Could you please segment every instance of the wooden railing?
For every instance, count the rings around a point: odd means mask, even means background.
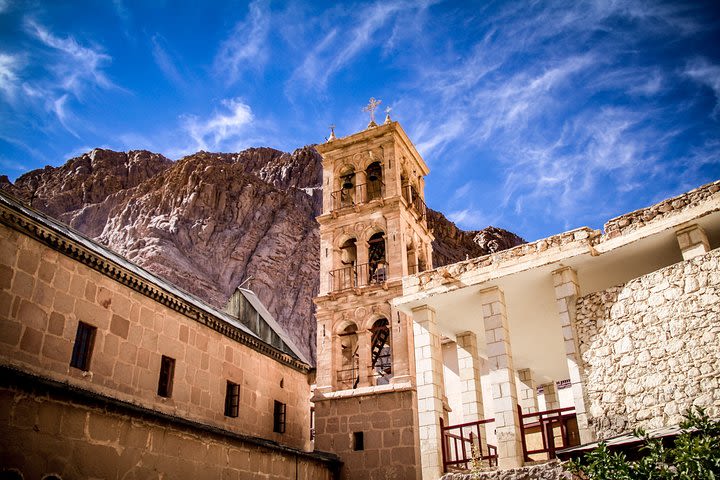
[[[579,435],[574,407],[563,408],[523,414],[521,407],[517,405],[520,422],[522,444],[525,460],[532,460],[529,455],[546,454],[549,460],[555,458],[555,450],[565,448],[579,444]],[[529,449],[527,444],[529,436],[539,433],[542,438],[542,447]],[[555,435],[558,429],[559,435]]]
[[[403,196],[409,205],[410,209],[414,210],[419,216],[421,221],[426,218],[427,210],[426,205],[424,201],[418,193],[416,189],[410,185],[403,185]]]
[[[331,291],[340,291],[364,286],[384,283],[388,277],[388,270],[389,266],[385,263],[382,267],[378,264],[369,264],[351,265],[338,269],[329,272],[329,278]]]
[[[440,418],[441,436],[441,444],[443,464],[443,471],[447,473],[450,468],[461,470],[469,470],[471,462],[473,461],[473,445],[478,453],[483,452],[481,429],[484,429],[486,424],[494,422],[494,418],[459,424],[445,426],[443,418]],[[497,466],[497,450],[496,446],[488,444],[485,449],[486,453],[481,453],[480,458],[487,461],[490,466]]]
[[[384,198],[385,187],[383,182],[378,180],[358,185],[332,192],[332,209],[337,210],[346,207],[363,204],[374,200]]]

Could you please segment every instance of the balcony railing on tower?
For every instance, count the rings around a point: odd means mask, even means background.
[[[385,186],[382,181],[378,180],[358,185],[352,187],[332,192],[332,210],[338,210],[342,208],[363,204],[374,200],[384,198]]]
[[[371,285],[381,284],[387,281],[389,264],[383,264],[367,263],[358,265],[351,265],[334,270],[329,272],[329,279],[331,291],[339,291]]]
[[[425,220],[427,213],[427,208],[425,203],[415,188],[411,185],[403,185],[403,196],[408,203],[410,208],[416,212],[419,216],[421,220]]]

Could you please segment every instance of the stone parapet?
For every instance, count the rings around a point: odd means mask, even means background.
[[[577,301],[576,324],[580,349],[587,377],[587,392],[590,403],[590,423],[599,438],[607,438],[636,427],[653,428],[677,424],[682,420],[682,414],[691,406],[704,407],[714,418],[720,414],[720,248],[706,254],[675,264],[620,285],[584,296]]]
[[[509,249],[426,271],[403,278],[403,296],[395,305],[412,302],[427,295],[441,293],[465,286],[477,284],[508,274],[558,262],[580,255],[596,255],[634,241],[646,235],[650,235],[669,228],[679,228],[699,218],[720,210],[720,180],[646,208],[607,221],[604,232],[585,227],[558,234]]]
[[[712,198],[718,198],[720,189],[720,180],[702,186],[678,196],[667,199],[659,203],[646,208],[637,210],[612,219],[604,224],[605,237],[612,238],[625,234],[638,229],[649,223],[671,215],[680,211],[688,209],[699,205],[707,201]]]
[[[532,258],[542,255],[551,259],[550,254],[563,252],[569,249],[578,249],[582,252],[588,251],[591,238],[598,237],[601,232],[585,227],[541,239],[534,242],[524,244],[505,250],[426,271],[403,279],[403,285],[405,293],[421,290],[428,290],[446,283],[453,283],[457,278],[466,273],[480,271],[494,271],[498,265],[507,266],[511,264],[519,264]]]

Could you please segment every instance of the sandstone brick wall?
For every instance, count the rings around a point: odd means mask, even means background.
[[[419,455],[415,422],[416,399],[414,390],[336,399],[316,402],[315,407],[316,449],[336,453],[343,461],[342,478],[347,480],[388,479],[419,479]],[[353,432],[363,432],[364,440],[364,451],[353,451]]]
[[[720,416],[720,283],[720,248],[705,255],[675,264],[621,285],[578,298],[576,319],[581,353],[585,366],[590,407],[591,424],[600,439],[639,427],[651,428],[675,424],[682,420],[682,414],[692,405],[706,407],[711,416]]]
[[[149,298],[23,234],[0,224],[0,361],[49,378],[166,413],[213,425],[234,432],[266,438],[301,449],[309,449],[309,383],[306,375],[183,315]],[[89,372],[69,367],[78,321],[98,327]],[[167,399],[157,396],[158,378],[162,354],[176,359],[172,397]],[[240,384],[240,415],[236,419],[223,416],[227,380]],[[273,433],[273,406],[275,399],[287,404],[287,428],[285,434]]]
[[[49,474],[57,475],[64,480],[93,478],[112,479],[227,479],[282,479],[329,480],[334,477],[327,463],[313,458],[309,454],[300,455],[247,442],[217,433],[209,433],[160,421],[135,416],[86,405],[76,400],[61,399],[46,395],[30,395],[18,389],[2,387],[0,391],[0,419],[4,430],[0,438],[0,470],[11,469],[20,471],[26,479],[40,479]]]

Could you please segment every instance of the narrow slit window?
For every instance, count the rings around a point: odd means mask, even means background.
[[[164,397],[169,398],[172,393],[175,359],[163,355],[162,358],[158,386],[158,395]]]
[[[97,328],[79,321],[70,365],[75,368],[85,371],[89,371],[91,357]]]
[[[364,432],[353,432],[353,450],[356,451],[363,451],[364,449]]]
[[[274,403],[274,422],[273,431],[277,433],[285,433],[286,425],[286,404],[276,400]]]
[[[232,417],[238,417],[239,411],[240,385],[227,380],[226,396],[225,403],[225,416]]]

